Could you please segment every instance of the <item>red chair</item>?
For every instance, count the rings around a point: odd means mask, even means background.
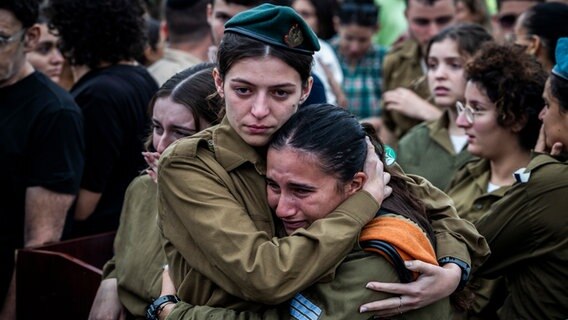
[[[116,232],[109,232],[91,236],[69,240],[37,247],[21,249],[17,251],[16,272],[16,283],[17,309],[18,319],[48,319],[52,318],[63,319],[87,319],[94,298],[101,280],[102,266],[113,256],[113,243]]]

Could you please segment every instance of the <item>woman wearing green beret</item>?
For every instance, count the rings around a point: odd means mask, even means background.
[[[225,99],[226,115],[219,125],[176,143],[164,152],[159,166],[159,216],[172,279],[182,300],[191,304],[261,312],[268,305],[280,304],[294,297],[296,293],[316,282],[331,276],[339,263],[349,252],[357,241],[361,228],[375,216],[384,197],[385,189],[381,162],[375,157],[369,158],[365,166],[368,179],[362,189],[347,199],[325,218],[307,228],[301,228],[288,237],[279,237],[280,224],[271,213],[266,197],[266,147],[271,137],[292,115],[310,92],[312,55],[319,47],[316,37],[306,24],[292,9],[265,4],[237,15],[225,25],[225,35],[218,51],[218,65],[213,74],[219,94]],[[408,268],[424,274],[415,282],[409,285],[372,283],[367,288],[403,294],[362,307],[368,311],[383,309],[383,314],[396,314],[424,306],[449,295],[465,277],[471,265],[479,265],[488,253],[485,242],[470,224],[457,218],[449,198],[422,180],[412,186],[414,192],[423,200],[433,224],[438,245],[437,254],[442,268],[417,261]],[[171,303],[166,310],[176,309]]]

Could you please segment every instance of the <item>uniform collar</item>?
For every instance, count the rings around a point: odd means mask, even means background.
[[[258,148],[253,148],[245,142],[229,124],[227,117],[224,117],[218,127],[214,130],[212,139],[214,152],[217,160],[228,172],[233,170],[247,162],[253,164],[258,173],[262,175],[266,175],[266,170],[265,151]]]
[[[486,194],[495,195],[501,197],[513,186],[502,186],[491,192],[487,194],[487,188],[489,184],[490,180],[490,161],[486,159],[480,158],[479,160],[468,163],[466,167],[469,173],[473,178],[474,183],[483,191],[482,194]]]
[[[538,168],[549,164],[556,163],[563,163],[561,162],[568,164],[568,161],[564,160],[564,161],[557,159],[547,154],[532,152],[531,155],[531,160],[527,166],[526,170],[524,171],[528,172],[532,171]]]
[[[448,152],[451,154],[456,154],[456,153],[452,144],[448,130],[449,122],[449,111],[445,110],[441,116],[436,120],[430,122],[426,125],[428,128],[430,133],[430,137],[446,150]]]
[[[490,164],[489,160],[481,158],[477,160],[470,162],[466,165],[466,169],[476,185],[483,192],[480,194],[484,194],[487,192],[487,188],[490,178]]]

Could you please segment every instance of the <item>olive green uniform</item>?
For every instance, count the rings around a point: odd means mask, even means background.
[[[166,240],[165,248],[171,275],[181,299],[191,304],[231,308],[236,310],[259,311],[264,309],[263,304],[279,304],[293,298],[295,294],[332,273],[357,242],[360,230],[375,214],[379,208],[378,203],[366,191],[360,191],[349,198],[324,219],[319,220],[306,229],[300,229],[291,236],[279,239],[276,230],[276,222],[267,203],[265,181],[265,155],[244,142],[230,126],[225,117],[220,125],[212,127],[193,136],[176,142],[162,154],[159,170],[159,217],[163,234]],[[475,267],[489,255],[486,243],[472,225],[458,218],[449,198],[424,180],[417,179],[414,183],[415,192],[429,208],[438,245],[438,258],[453,256]]]
[[[490,161],[486,159],[477,159],[469,162],[455,174],[455,176],[448,189],[447,193],[454,201],[455,206],[459,216],[473,223],[477,222],[490,209],[491,205],[501,199],[512,186],[503,186],[491,192],[487,191],[491,176],[490,169]]]
[[[372,279],[385,282],[399,282],[398,275],[392,265],[383,257],[375,253],[364,252],[358,247],[348,255],[337,269],[333,281],[320,282],[298,294],[288,303],[282,304],[281,308],[267,310],[263,313],[239,312],[227,309],[214,308],[203,306],[195,306],[185,303],[178,303],[166,319],[207,320],[221,319],[228,320],[260,319],[269,320],[285,319],[356,320],[367,320],[373,313],[359,313],[358,307],[364,303],[385,299],[394,296],[391,294],[365,289],[365,285]],[[392,317],[388,319],[411,319],[424,320],[429,319],[436,320],[449,319],[451,314],[449,299],[445,298],[424,308],[405,313],[399,317]],[[302,315],[298,314],[297,310],[302,310]]]
[[[568,315],[568,291],[566,287],[568,280],[568,194],[568,162],[561,162],[547,155],[538,155],[526,166],[531,175],[527,182],[515,184],[502,199],[496,202],[488,213],[476,223],[478,230],[485,235],[493,253],[477,272],[482,276],[501,276],[505,278],[509,294],[498,314],[501,319],[566,319]]]
[[[383,83],[384,85],[383,92],[402,87],[410,89],[424,99],[429,99],[430,93],[428,85],[424,71],[421,65],[422,55],[419,44],[415,40],[409,39],[399,45],[392,48],[390,52],[385,57],[383,65]],[[410,118],[398,112],[390,111],[383,107],[383,116],[385,125],[400,139],[405,134],[414,126],[422,121]]]
[[[439,119],[429,122],[425,122],[418,125],[411,129],[399,142],[398,149],[397,162],[403,169],[407,173],[419,175],[427,179],[435,186],[442,190],[446,190],[456,172],[460,168],[466,163],[474,158],[465,147],[458,153],[456,153],[452,144],[448,130],[449,122],[449,112],[445,111]]]
[[[484,214],[488,212],[492,204],[500,200],[512,186],[503,186],[491,192],[487,192],[491,176],[490,171],[490,161],[486,159],[478,159],[470,162],[457,172],[447,192],[449,196],[453,199],[459,216],[473,223],[477,222]],[[496,310],[502,302],[504,292],[506,292],[502,278],[494,279],[488,279],[480,277],[473,277],[467,285],[475,294],[475,299],[471,309],[467,314],[461,313],[453,318],[456,319],[494,319],[496,316]]]
[[[133,180],[127,189],[121,214],[120,223],[114,243],[115,257],[106,263],[103,272],[103,279],[116,278],[118,285],[118,292],[120,301],[135,318],[145,319],[145,309],[155,298],[159,297],[161,292],[162,266],[167,262],[162,246],[162,239],[157,224],[157,186],[147,174]]]

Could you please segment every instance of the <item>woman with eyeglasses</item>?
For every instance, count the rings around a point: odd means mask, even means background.
[[[415,127],[400,140],[397,160],[401,167],[408,173],[420,175],[442,190],[446,189],[456,171],[473,157],[466,149],[467,138],[463,130],[457,126],[456,121],[457,115],[456,102],[463,100],[466,81],[464,73],[464,65],[475,53],[481,44],[492,40],[491,35],[481,26],[470,24],[465,24],[447,28],[431,39],[426,51],[427,75],[429,86],[436,105],[444,111],[441,117],[436,120],[425,122]]]
[[[550,71],[556,63],[555,55],[556,43],[559,38],[568,36],[568,5],[563,3],[550,2],[536,5],[520,16],[515,25],[514,31],[515,39],[515,43],[524,47],[527,53],[536,56],[538,61],[542,64],[546,71]]]
[[[557,44],[556,53],[557,62],[546,83],[543,95],[545,105],[539,116],[543,123],[546,148],[553,150],[554,157],[547,154],[536,155],[522,173],[522,179],[476,223],[476,227],[487,239],[491,247],[491,257],[476,271],[480,275],[495,277],[501,275],[506,279],[508,295],[499,311],[499,319],[565,319],[568,314],[568,290],[566,290],[568,257],[568,197],[568,163],[566,155],[568,150],[568,38],[560,38]]]
[[[484,45],[472,61],[466,66],[467,82],[465,92],[465,103],[458,103],[458,112],[457,125],[465,130],[467,137],[467,151],[480,158],[470,162],[460,169],[451,184],[448,193],[455,203],[459,216],[475,224],[488,210],[492,204],[501,199],[516,181],[515,173],[522,179],[518,171],[527,166],[531,159],[531,150],[537,140],[540,127],[539,112],[544,104],[542,94],[547,74],[539,63],[533,57],[526,54],[522,48],[512,45],[499,45],[491,43]],[[467,287],[476,293],[472,309],[461,315],[465,318],[478,317],[494,319],[502,298],[500,294],[503,284],[496,280],[473,278]]]

